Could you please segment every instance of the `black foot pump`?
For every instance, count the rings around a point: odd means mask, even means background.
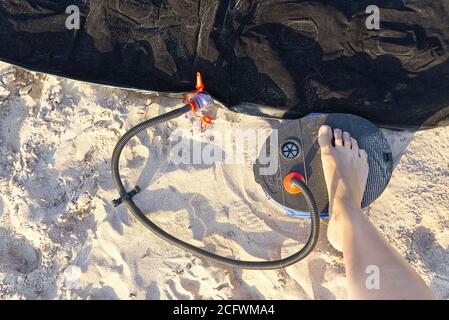
[[[287,121],[267,141],[261,151],[261,156],[276,153],[275,173],[261,175],[264,166],[271,165],[257,160],[253,167],[256,180],[275,203],[289,215],[294,217],[311,219],[311,231],[308,240],[303,248],[296,253],[286,258],[272,261],[241,261],[217,255],[187,243],[166,232],[149,220],[133,201],[133,197],[141,190],[137,187],[129,193],[124,187],[120,177],[119,168],[120,155],[124,147],[136,134],[154,125],[180,116],[190,111],[201,120],[202,128],[210,123],[210,118],[202,116],[198,111],[212,104],[213,100],[209,95],[203,92],[203,85],[199,73],[197,79],[197,92],[187,96],[187,104],[182,107],[141,123],[128,131],[119,141],[114,150],[111,163],[113,179],[121,197],[113,202],[115,206],[124,203],[140,222],[161,238],[200,257],[233,267],[248,269],[275,269],[289,266],[305,258],[314,249],[319,235],[320,219],[328,216],[328,198],[317,137],[318,128],[324,124],[350,132],[352,137],[358,140],[359,146],[367,151],[370,170],[362,204],[364,208],[377,199],[386,187],[391,177],[393,166],[393,161],[390,147],[381,130],[367,120],[354,115],[344,114],[312,114],[298,120]],[[272,150],[273,145],[278,149]]]

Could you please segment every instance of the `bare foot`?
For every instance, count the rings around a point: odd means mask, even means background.
[[[347,212],[358,212],[361,208],[361,204],[366,185],[369,170],[366,152],[358,147],[357,140],[351,137],[348,132],[343,132],[339,129],[332,130],[329,126],[325,125],[320,128],[318,136],[318,141],[321,148],[321,155],[323,167],[329,198],[329,212],[331,216],[328,227],[327,235],[330,242],[337,250],[342,251],[342,244],[339,223],[342,218],[351,218],[338,216]],[[355,209],[357,210],[340,210],[345,208]],[[331,143],[335,137],[335,144]]]

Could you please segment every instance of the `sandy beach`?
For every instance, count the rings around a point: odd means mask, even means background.
[[[0,62],[0,299],[345,299],[347,293],[342,255],[331,247],[326,237],[327,221],[323,221],[320,240],[314,252],[298,264],[279,271],[245,271],[215,265],[176,248],[160,239],[147,230],[122,206],[114,208],[111,203],[118,195],[111,178],[110,159],[114,147],[120,136],[137,123],[182,105],[182,95],[149,94],[87,84],[54,76],[29,72]],[[195,136],[188,119],[180,118],[141,133],[124,152],[121,174],[128,187],[139,185],[144,190],[135,198],[140,207],[148,212],[154,222],[182,239],[224,255],[248,259],[275,259],[292,252],[303,244],[308,234],[308,222],[287,217],[269,200],[254,179],[250,163],[234,164],[218,163],[193,165],[174,165],[170,160],[170,147],[174,131],[210,144],[215,142],[208,133]],[[441,299],[449,299],[449,126],[416,133],[399,161],[387,190],[365,212],[385,236],[413,266]],[[280,122],[235,113],[218,108],[213,132],[259,128],[267,133]]]

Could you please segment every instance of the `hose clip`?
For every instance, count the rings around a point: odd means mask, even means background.
[[[135,188],[121,197],[112,201],[112,203],[114,207],[115,208],[122,204],[124,201],[132,199],[135,196],[139,193],[141,192],[141,188],[138,186],[135,187]]]

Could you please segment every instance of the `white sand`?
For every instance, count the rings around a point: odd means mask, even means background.
[[[164,242],[145,229],[122,207],[114,210],[110,201],[118,196],[111,179],[109,164],[114,145],[125,131],[139,122],[181,104],[183,100],[90,85],[46,75],[31,73],[0,63],[0,73],[6,88],[0,88],[0,299],[179,299],[341,299],[346,297],[344,266],[341,254],[332,249],[326,239],[326,223],[322,224],[321,239],[317,248],[308,258],[294,266],[278,271],[244,271],[221,267],[194,257]],[[186,119],[177,119],[140,135],[124,153],[122,175],[128,186],[139,185],[145,189],[137,198],[139,205],[151,212],[152,220],[181,238],[223,254],[249,259],[271,259],[286,255],[299,246],[296,241],[304,242],[308,225],[286,217],[267,200],[262,190],[254,181],[250,165],[184,165],[179,168],[169,163],[167,146],[173,129],[181,128],[188,134],[190,127]],[[440,298],[449,298],[449,127],[417,133],[397,167],[390,185],[382,197],[367,210],[371,219],[425,279]],[[215,130],[264,127],[268,133],[273,124],[264,120],[219,110]]]

